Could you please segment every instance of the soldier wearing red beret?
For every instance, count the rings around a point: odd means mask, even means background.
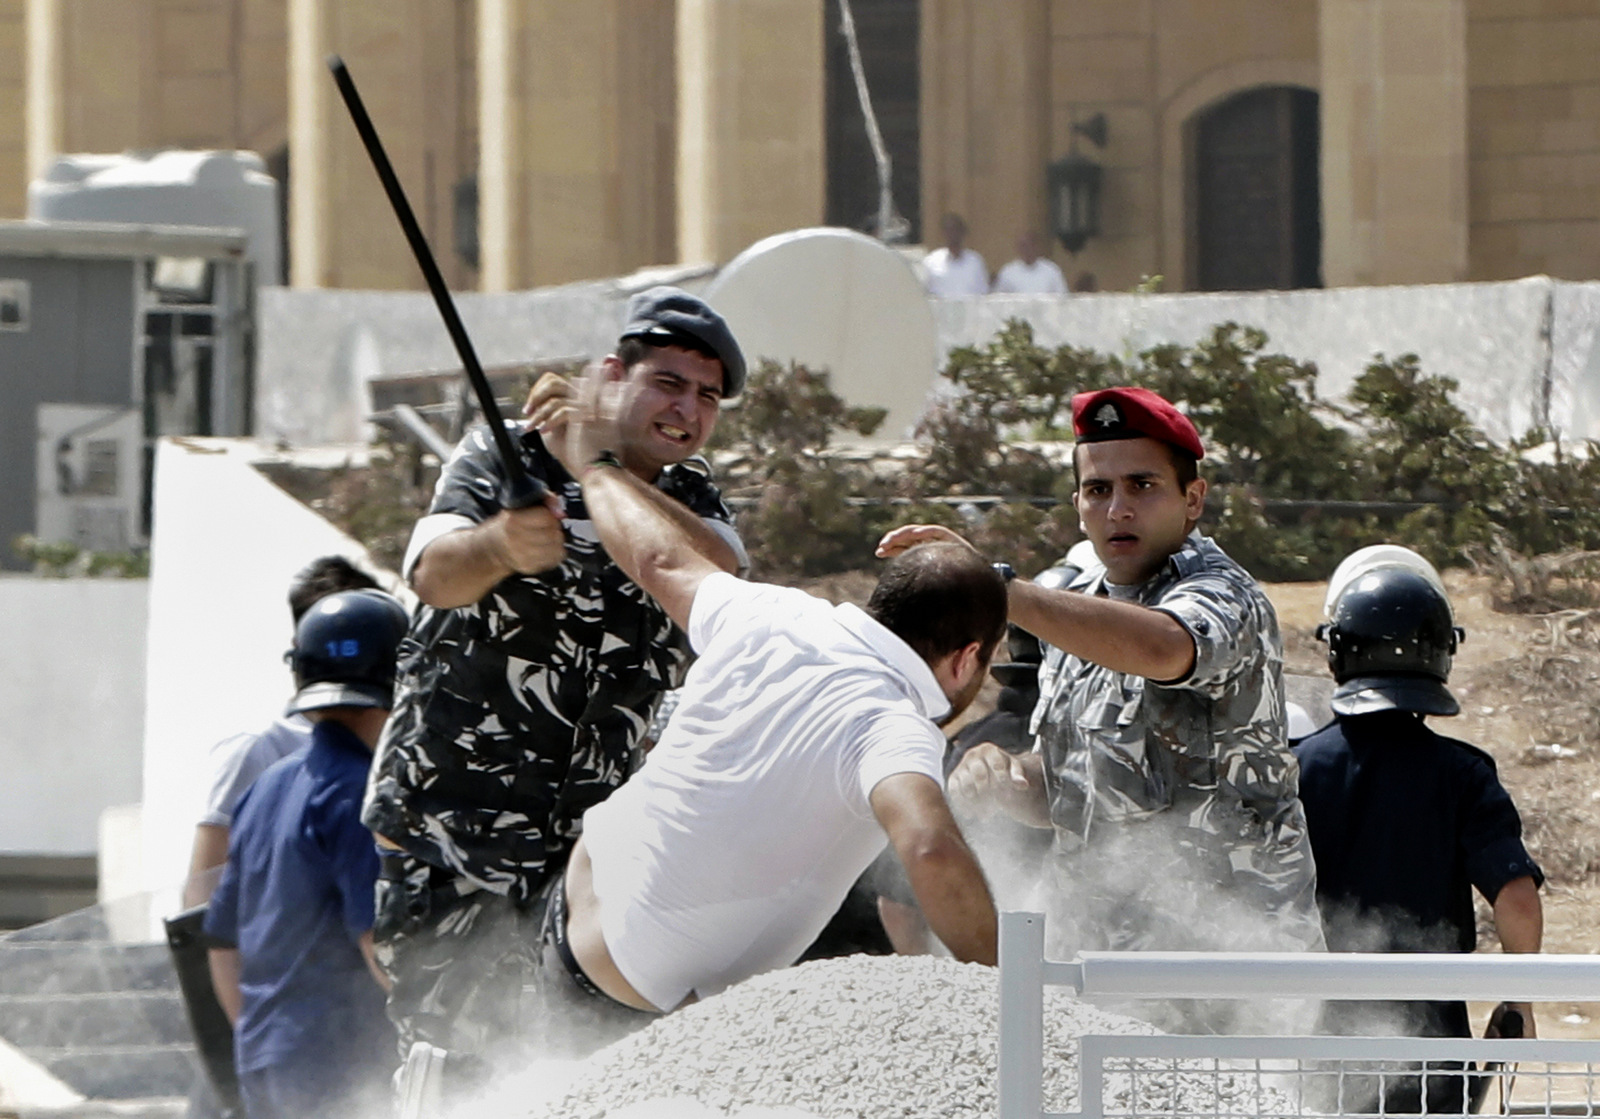
[[[969,751],[949,780],[951,800],[969,811],[996,810],[1054,833],[1055,885],[1072,903],[1051,906],[1054,949],[1321,949],[1323,942],[1315,901],[1315,873],[1297,788],[1297,769],[1286,740],[1281,641],[1274,609],[1253,578],[1196,528],[1208,489],[1197,468],[1205,448],[1189,418],[1153,391],[1123,386],[1079,395],[1073,399],[1075,509],[1099,560],[1067,589],[1046,589],[1018,577],[1009,584],[1009,620],[1046,642],[1033,753],[1016,757],[990,744]],[[912,525],[889,532],[878,548],[885,557],[923,540],[960,538],[940,526]]]

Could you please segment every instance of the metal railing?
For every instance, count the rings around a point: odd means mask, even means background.
[[[1000,921],[998,1119],[1126,1119],[1148,1115],[1251,1119],[1289,1115],[1385,1115],[1402,1092],[1425,1078],[1430,1099],[1435,1085],[1455,1078],[1459,1095],[1488,1077],[1498,1079],[1503,1111],[1600,1116],[1600,1041],[1306,1036],[1266,1037],[1089,1035],[1079,1039],[1077,1111],[1044,1112],[1044,987],[1065,986],[1081,996],[1127,999],[1213,999],[1600,1001],[1600,956],[1293,953],[1084,953],[1069,963],[1044,958],[1044,917],[1035,913],[1004,913]],[[1510,1107],[1511,1083],[1520,1078],[1525,1105]]]

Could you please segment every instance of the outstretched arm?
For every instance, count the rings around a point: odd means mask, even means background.
[[[1082,659],[1116,671],[1160,682],[1182,680],[1195,666],[1196,648],[1190,632],[1169,614],[1129,602],[1039,586],[1019,578],[1008,586],[1008,614],[1010,621],[1049,644]],[[919,543],[931,541],[968,542],[949,529],[936,525],[907,525],[884,535],[876,551],[880,558],[892,557]]]
[[[618,466],[595,463],[585,467],[580,478],[589,515],[608,554],[631,579],[653,597],[679,627],[687,629],[690,609],[701,582],[709,575],[733,568],[717,560],[729,557],[727,545],[675,501]]]
[[[994,966],[997,961],[997,919],[993,901],[976,859],[957,826],[938,783],[924,774],[900,773],[880,781],[871,791],[870,804],[906,871],[919,906],[930,928],[958,960]]]

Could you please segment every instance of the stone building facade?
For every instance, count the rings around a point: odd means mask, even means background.
[[[28,177],[58,152],[178,146],[256,149],[287,184],[289,278],[300,287],[412,287],[418,278],[321,62],[334,50],[347,58],[453,285],[499,291],[607,275],[674,261],[725,261],[762,235],[816,223],[863,225],[875,210],[877,185],[833,0],[0,0],[0,216],[21,216]],[[1045,167],[1074,148],[1103,165],[1102,230],[1075,258],[1052,248],[1070,276],[1089,271],[1108,289],[1162,274],[1169,290],[1489,280],[1544,272],[1568,280],[1600,277],[1600,0],[851,0],[868,81],[894,166],[897,207],[930,243],[943,211],[960,211],[992,267],[1008,259],[1022,229],[1050,229]],[[1104,113],[1103,148],[1074,130]]]

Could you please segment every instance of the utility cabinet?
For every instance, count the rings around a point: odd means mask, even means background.
[[[95,551],[129,552],[149,543],[152,449],[157,436],[247,435],[252,432],[255,279],[242,230],[80,222],[0,222],[0,462],[12,483],[0,489],[0,567],[24,567],[11,544],[22,533]]]

